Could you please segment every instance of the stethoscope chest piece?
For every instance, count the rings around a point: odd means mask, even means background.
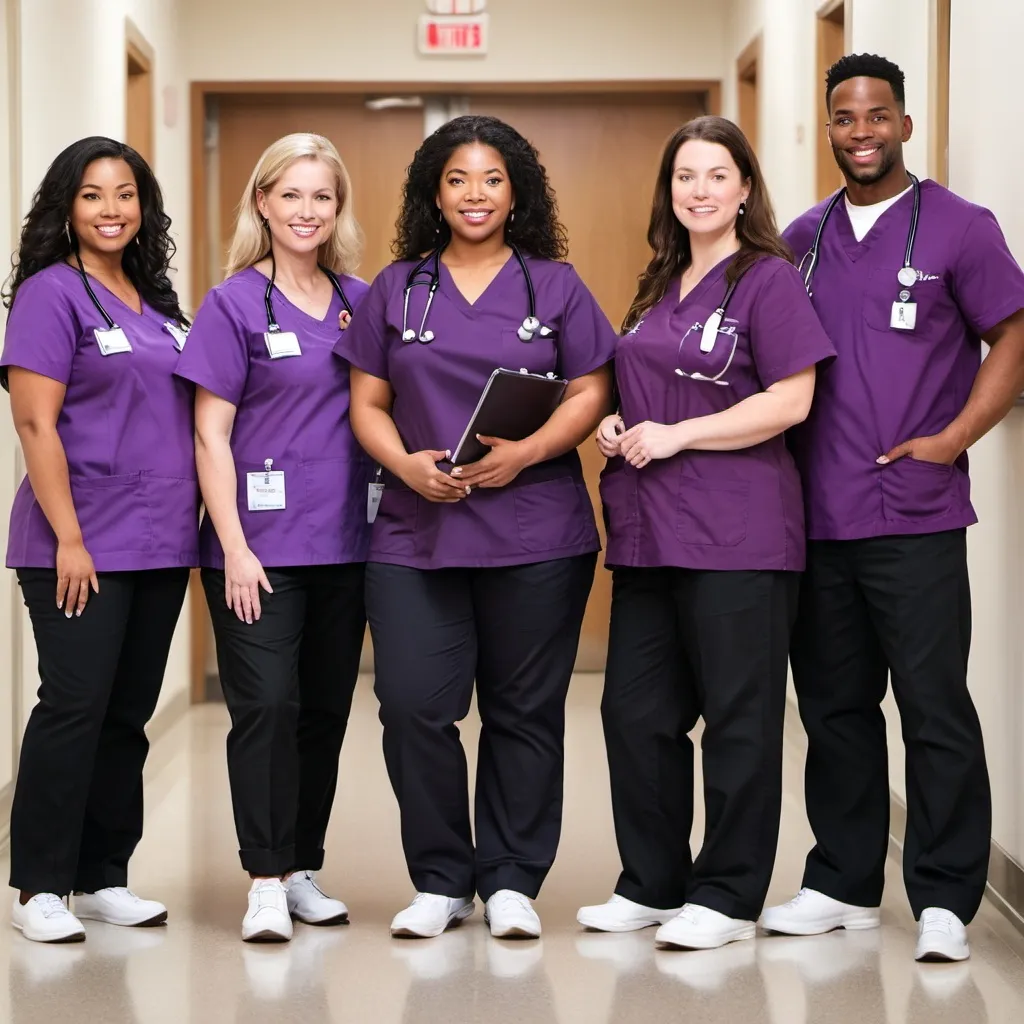
[[[912,267],[906,266],[901,268],[897,275],[899,283],[906,288],[912,287],[917,282],[917,271]]]

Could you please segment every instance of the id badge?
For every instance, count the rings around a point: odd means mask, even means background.
[[[180,353],[183,349],[186,343],[188,335],[188,331],[175,323],[168,321],[163,325],[174,341],[176,350]]]
[[[281,510],[286,509],[285,486],[285,476],[283,471],[261,471],[247,473],[248,510],[253,512],[258,511]]]
[[[266,332],[264,335],[268,352],[271,359],[276,359],[302,355],[301,350],[297,336],[292,332],[279,332]]]
[[[132,347],[123,330],[116,326],[111,329],[95,329],[94,333],[100,353],[104,356],[132,351]]]
[[[910,301],[897,301],[893,303],[890,325],[892,329],[905,330],[914,330],[916,326],[916,302]]]
[[[375,521],[383,494],[385,484],[378,482],[370,482],[368,486],[367,509],[367,523],[371,524]]]

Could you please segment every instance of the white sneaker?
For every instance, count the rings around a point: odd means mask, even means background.
[[[12,912],[12,925],[23,933],[26,938],[36,942],[55,943],[78,942],[85,940],[85,930],[83,925],[70,911],[61,897],[51,893],[41,893],[32,897],[26,904],[22,905],[18,896],[15,896]]]
[[[398,913],[391,923],[390,932],[393,937],[428,938],[440,935],[449,927],[460,922],[473,914],[475,908],[472,898],[452,898],[434,894],[418,893],[408,908]]]
[[[142,899],[125,887],[108,887],[92,893],[79,893],[74,896],[74,905],[77,916],[82,919],[95,920],[110,924],[129,927],[150,927],[165,923],[168,915],[166,906],[156,901]]]
[[[878,928],[880,922],[880,910],[876,907],[859,907],[841,902],[813,889],[802,888],[794,898],[782,905],[765,909],[761,923],[766,930],[791,935],[818,935],[840,928],[851,930]]]
[[[307,924],[323,926],[348,923],[348,909],[343,902],[329,897],[320,889],[315,880],[315,873],[311,871],[302,871],[292,874],[285,884],[287,895],[287,904],[291,917]]]
[[[735,941],[753,938],[756,930],[755,922],[734,919],[714,910],[695,904],[686,904],[678,915],[658,929],[654,940],[660,948],[697,949],[715,949]]]
[[[625,932],[643,929],[658,924],[666,923],[679,914],[682,908],[663,910],[640,905],[615,893],[605,904],[581,907],[577,915],[578,923],[589,929],[605,932]]]
[[[496,892],[487,900],[485,908],[485,920],[489,925],[492,936],[496,938],[539,938],[542,931],[541,922],[528,897],[523,894],[507,889]]]
[[[970,955],[965,926],[957,916],[951,912],[940,908],[927,908],[922,912],[919,923],[919,936],[915,954],[915,960],[930,962],[966,961]]]
[[[248,910],[242,922],[242,939],[248,942],[285,942],[291,939],[293,932],[292,920],[289,913],[287,893],[284,884],[278,879],[255,879],[250,889],[248,899]]]

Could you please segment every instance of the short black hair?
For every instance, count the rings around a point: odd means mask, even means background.
[[[899,66],[883,57],[872,54],[851,54],[843,57],[830,67],[826,75],[826,109],[830,111],[832,94],[841,83],[856,77],[868,77],[887,81],[902,112],[905,108],[905,75]]]

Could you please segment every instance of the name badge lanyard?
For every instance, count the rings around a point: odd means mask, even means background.
[[[918,271],[913,267],[913,253],[919,221],[920,209],[920,183],[916,176],[908,173],[913,188],[913,205],[903,264],[897,275],[897,281],[900,286],[899,301],[894,304],[894,318],[898,307],[909,302],[911,295],[909,290],[919,279]],[[833,196],[826,207],[818,224],[810,251],[802,259],[799,268],[809,297],[813,296],[812,279],[819,260],[821,240],[828,220],[836,206],[846,195],[847,190],[844,186]]]

